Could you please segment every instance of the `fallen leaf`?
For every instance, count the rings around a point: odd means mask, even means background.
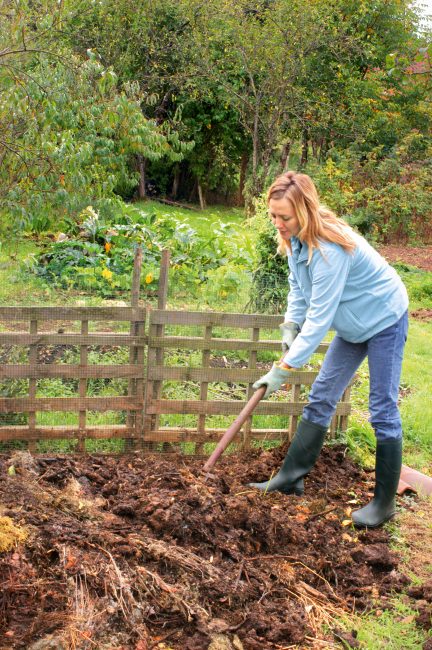
[[[405,624],[409,624],[413,622],[415,619],[415,615],[410,615],[406,617],[401,619],[400,622]]]

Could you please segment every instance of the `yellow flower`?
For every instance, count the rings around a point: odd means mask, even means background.
[[[112,246],[113,245],[109,242],[106,242],[104,247],[106,252],[109,252]]]
[[[151,273],[149,273],[145,276],[145,280],[146,284],[150,284],[153,280],[153,274]]]
[[[113,274],[109,269],[105,268],[104,268],[102,272],[102,277],[103,277],[108,280],[111,280]]]

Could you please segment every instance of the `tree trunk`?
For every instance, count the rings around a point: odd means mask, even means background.
[[[244,206],[245,203],[244,190],[246,178],[246,173],[249,160],[249,156],[247,152],[243,152],[241,160],[240,171],[239,187],[238,192],[238,206]]]
[[[280,174],[284,173],[286,171],[287,163],[287,162],[289,158],[291,146],[291,141],[287,141],[283,146],[282,151],[280,157],[279,166],[279,170]]]
[[[138,168],[140,175],[138,190],[138,195],[140,199],[146,199],[145,179],[145,175],[146,161],[142,155],[138,155]]]
[[[253,141],[252,166],[252,174],[254,189],[256,184],[257,180],[258,158],[259,154],[259,143],[258,120],[258,111],[256,111],[254,120]]]
[[[189,202],[192,202],[197,193],[197,187],[198,183],[197,179],[195,179],[194,184],[190,192],[188,199]]]
[[[323,162],[326,156],[328,148],[328,143],[324,136],[321,140],[319,155],[319,162]]]
[[[172,187],[171,195],[174,200],[175,198],[176,200],[178,191],[180,178],[180,170],[178,165],[177,164],[174,168],[174,175]]]
[[[312,140],[311,144],[312,146],[312,150],[313,156],[317,161],[319,156],[320,142],[322,141],[318,140]]]
[[[198,193],[201,210],[204,210],[206,206],[205,197],[205,196],[200,182],[198,178],[197,183]]]
[[[309,148],[308,133],[306,129],[303,131],[302,140],[302,152],[301,156],[300,167],[303,168],[305,167],[308,161],[308,154]]]

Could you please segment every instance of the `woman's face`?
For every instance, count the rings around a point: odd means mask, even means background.
[[[270,217],[281,237],[285,240],[289,240],[292,236],[296,236],[300,230],[300,226],[299,221],[295,214],[294,207],[291,201],[285,197],[280,199],[270,199],[269,204],[269,211]]]

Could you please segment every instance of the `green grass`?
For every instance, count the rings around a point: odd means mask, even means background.
[[[392,599],[389,609],[383,610],[378,607],[367,614],[360,616],[352,616],[343,622],[347,630],[357,629],[357,639],[362,650],[421,650],[423,644],[428,637],[427,633],[415,626],[414,620],[416,610],[405,604],[402,597]],[[344,647],[348,649],[353,646],[344,643]]]
[[[395,263],[394,267],[398,272],[407,288],[410,300],[410,309],[415,310],[421,308],[432,308],[432,273],[415,267],[400,263]]]
[[[38,253],[42,244],[32,239],[22,239],[13,241],[3,241],[0,250],[0,305],[10,306],[27,305],[78,305],[99,306],[103,302],[100,297],[76,291],[64,291],[54,288],[26,269],[26,260]]]
[[[239,235],[242,234],[247,240],[251,238],[254,232],[249,228],[244,227],[246,223],[244,208],[220,206],[214,206],[208,207],[204,210],[191,210],[174,207],[156,201],[148,200],[134,203],[134,208],[148,212],[155,212],[159,217],[168,216],[172,216],[180,220],[194,228],[200,235],[207,236],[212,227],[219,227],[221,223],[226,223],[232,225]]]
[[[432,410],[431,387],[432,349],[431,343],[432,339],[432,322],[422,322],[411,319],[403,367],[402,379],[410,392],[402,401],[401,411],[405,437],[404,462],[409,465],[424,471],[428,469],[432,472]]]

